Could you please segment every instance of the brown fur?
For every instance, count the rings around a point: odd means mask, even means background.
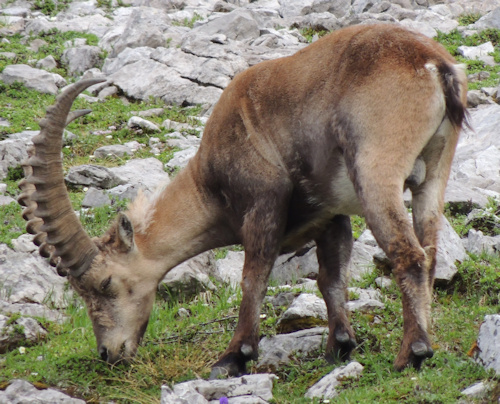
[[[347,268],[352,242],[348,215],[362,212],[377,241],[394,263],[396,279],[403,293],[404,338],[395,365],[398,370],[410,364],[418,368],[423,359],[433,355],[428,334],[430,302],[434,272],[437,234],[444,191],[460,128],[465,116],[466,82],[464,73],[442,47],[430,39],[391,25],[354,26],[335,32],[289,57],[259,64],[238,75],[223,93],[206,126],[199,152],[169,186],[149,202],[136,203],[97,244],[100,252],[89,270],[71,281],[89,306],[101,356],[111,362],[132,356],[144,331],[157,285],[169,269],[206,249],[237,243],[246,247],[242,283],[243,295],[238,325],[229,347],[214,366],[213,377],[222,374],[237,375],[245,372],[246,361],[257,358],[259,334],[259,312],[274,261],[280,253],[296,249],[313,239],[318,245],[319,274],[318,283],[327,305],[330,331],[327,348],[329,358],[347,358],[355,345],[355,337],[345,312]],[[414,226],[410,222],[401,195],[406,182],[413,193]]]

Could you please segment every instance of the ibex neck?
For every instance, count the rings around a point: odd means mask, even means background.
[[[227,244],[226,240],[221,239],[220,234],[227,233],[220,229],[218,223],[219,211],[211,196],[207,194],[201,181],[197,176],[196,170],[197,166],[194,161],[175,177],[173,181],[159,194],[155,197],[150,206],[153,212],[145,228],[141,233],[136,235],[136,244],[146,259],[160,263],[157,267],[165,273],[178,264],[204,251]]]

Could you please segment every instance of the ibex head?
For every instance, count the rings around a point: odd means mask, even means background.
[[[76,118],[91,111],[87,110],[70,112],[73,101],[81,91],[103,80],[87,80],[76,83],[59,96],[54,106],[48,108],[46,118],[40,122],[41,133],[33,138],[34,147],[29,150],[30,157],[23,165],[26,178],[20,182],[21,194],[18,202],[24,206],[23,217],[28,221],[27,228],[28,232],[35,235],[34,241],[40,248],[40,254],[50,259],[51,265],[56,266],[60,276],[67,276],[72,286],[85,301],[97,340],[98,351],[102,359],[112,363],[133,357],[145,331],[154,300],[155,292],[159,280],[152,276],[151,263],[141,252],[134,240],[134,225],[126,214],[121,213],[105,235],[97,239],[90,239],[73,210],[64,182],[61,155],[62,137],[65,126]]]

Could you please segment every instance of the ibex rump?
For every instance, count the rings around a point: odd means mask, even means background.
[[[339,30],[289,57],[261,63],[238,75],[225,90],[208,121],[198,153],[164,190],[149,201],[140,196],[100,239],[90,239],[74,215],[64,184],[60,151],[62,134],[74,97],[96,81],[79,82],[59,96],[55,106],[49,108],[39,136],[34,139],[34,155],[27,161],[20,202],[28,207],[23,213],[43,255],[51,255],[61,273],[68,273],[71,284],[87,303],[101,357],[111,363],[133,357],[146,328],[158,284],[172,267],[205,250],[241,242],[245,249],[242,285],[243,295],[237,328],[227,350],[213,367],[213,377],[223,373],[236,376],[245,372],[247,360],[258,358],[259,312],[274,261],[280,253],[293,251],[312,239],[316,242],[319,265],[318,285],[328,308],[329,332],[326,355],[346,359],[357,342],[345,311],[347,270],[352,244],[349,214],[363,214],[379,245],[393,262],[395,276],[403,295],[404,337],[394,366],[399,370],[409,365],[419,368],[424,359],[433,355],[428,333],[431,296],[435,266],[437,228],[443,206],[443,195],[456,145],[465,114],[466,75],[444,48],[430,39],[391,25],[366,25]],[[409,186],[413,195],[413,227],[409,219],[402,196],[404,187]]]

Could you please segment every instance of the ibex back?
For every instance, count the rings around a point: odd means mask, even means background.
[[[146,329],[158,284],[171,268],[203,251],[240,242],[246,249],[241,287],[243,292],[238,324],[228,348],[214,365],[212,376],[243,374],[249,360],[258,358],[259,314],[273,263],[280,253],[293,251],[313,239],[316,243],[319,266],[318,285],[328,308],[329,332],[326,357],[346,359],[357,343],[345,310],[347,271],[353,241],[348,214],[363,214],[377,241],[393,263],[395,277],[403,296],[404,337],[394,366],[399,370],[409,365],[419,368],[423,360],[433,354],[428,333],[431,297],[436,259],[436,245],[444,192],[459,133],[466,114],[466,78],[463,70],[439,44],[421,35],[390,25],[370,25],[346,28],[321,39],[292,56],[258,64],[238,75],[223,93],[207,123],[198,153],[167,187],[148,200],[142,195],[114,222],[104,236],[93,240],[86,234],[72,210],[64,184],[60,149],[63,129],[66,123],[87,111],[68,114],[75,96],[97,81],[79,82],[59,96],[54,107],[49,108],[25,167],[27,177],[21,184],[20,202],[28,207],[23,213],[43,255],[49,256],[61,274],[68,274],[72,286],[85,300],[95,333],[100,356],[111,363],[132,358]],[[403,202],[403,188],[409,187],[413,196],[413,226]]]

